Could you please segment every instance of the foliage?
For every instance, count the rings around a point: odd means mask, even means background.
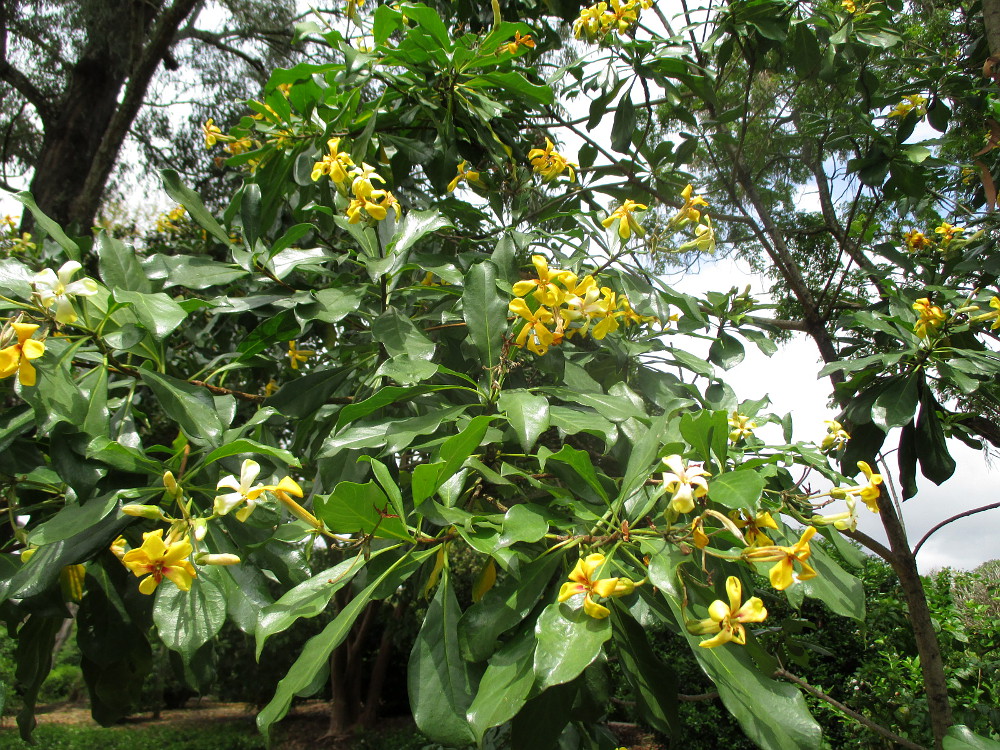
[[[50,724],[40,726],[36,731],[37,746],[52,750],[167,750],[184,748],[194,750],[262,750],[267,746],[262,738],[248,731],[245,725],[238,726],[230,724],[208,724],[198,727],[197,731],[166,726],[135,728],[100,728],[67,726]],[[25,742],[8,730],[0,733],[0,749],[11,750],[29,747]]]
[[[266,735],[299,698],[332,683],[336,710],[343,664],[380,602],[425,610],[406,665],[410,706],[420,730],[442,745],[605,747],[610,653],[620,660],[638,715],[658,732],[681,737],[678,672],[653,652],[651,631],[688,649],[750,741],[765,748],[819,748],[825,740],[785,660],[805,624],[774,613],[810,600],[857,622],[865,617],[865,589],[831,551],[858,562],[842,535],[854,533],[859,509],[882,517],[905,595],[934,739],[941,743],[952,716],[927,604],[894,502],[916,494],[916,470],[938,484],[957,471],[946,439],[980,434],[946,404],[953,388],[971,397],[993,388],[1000,298],[991,297],[994,216],[977,217],[979,232],[947,222],[904,236],[884,216],[825,221],[839,253],[864,271],[865,295],[846,286],[816,291],[775,216],[810,170],[799,163],[778,187],[754,181],[767,150],[825,144],[876,202],[909,221],[925,218],[918,197],[953,194],[951,164],[909,138],[925,108],[917,93],[857,72],[857,62],[883,65],[902,38],[895,5],[804,6],[759,0],[734,3],[695,24],[708,39],[647,30],[657,11],[640,1],[585,8],[574,30],[607,65],[546,58],[562,41],[495,13],[480,29],[415,2],[349,10],[351,24],[306,23],[297,32],[325,45],[325,57],[274,72],[260,101],[231,129],[204,122],[204,145],[225,150],[243,182],[218,214],[171,169],[162,173],[165,190],[184,208],[165,217],[156,243],[138,247],[108,234],[71,237],[24,193],[19,196],[46,236],[0,264],[4,304],[11,314],[0,352],[7,407],[0,418],[0,470],[12,525],[2,572],[3,615],[18,638],[19,727],[26,738],[65,600],[80,599],[79,646],[95,719],[119,721],[155,665],[150,629],[198,683],[211,669],[210,645],[228,620],[254,640],[258,657],[296,622],[334,613],[301,649],[256,721]],[[725,378],[751,343],[770,353],[781,326],[806,330],[818,344],[844,415],[814,441],[793,441],[792,417],[770,413],[766,398],[741,399]],[[769,307],[734,289],[697,298],[672,290],[652,271],[658,252],[714,252],[723,220],[752,232],[795,297],[801,322],[761,318]],[[764,62],[775,69],[773,100],[801,118],[825,87],[850,89],[796,135],[772,108],[757,120],[752,105]],[[719,214],[682,170],[710,149],[731,172],[728,199],[741,213]],[[562,116],[563,103],[589,98],[589,127],[611,118],[609,146]],[[877,452],[898,427],[900,499],[891,496]],[[658,142],[652,112],[661,105],[693,132]],[[549,135],[560,131],[584,138],[576,163]],[[802,488],[803,470],[833,486],[823,493]],[[750,73],[742,100],[730,83],[736,73]],[[769,148],[745,151],[750,126]],[[455,573],[476,570],[468,598]],[[936,82],[927,117],[944,107]]]

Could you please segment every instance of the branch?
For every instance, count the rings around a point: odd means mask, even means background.
[[[913,549],[913,555],[916,556],[922,546],[932,534],[949,524],[959,519],[990,510],[1000,508],[1000,502],[991,503],[991,504],[957,514],[939,523],[930,529],[918,542]]]
[[[779,677],[787,680],[797,685],[805,691],[817,698],[825,701],[841,712],[849,716],[869,729],[899,746],[912,750],[929,750],[923,746],[912,742],[892,732],[857,712],[782,668],[780,668],[774,673],[774,677]]]
[[[261,61],[237,48],[225,43],[223,35],[197,29],[190,29],[174,38],[178,41],[182,39],[194,39],[210,45],[222,51],[240,58],[262,75],[266,75],[268,71]]]
[[[867,548],[892,565],[895,558],[894,553],[889,549],[876,540],[864,533],[859,531],[853,531],[845,530],[841,532],[849,538]]]
[[[42,121],[43,125],[47,127],[54,114],[49,99],[21,71],[10,64],[7,57],[8,20],[8,9],[7,4],[4,0],[0,0],[0,78],[9,84],[34,106]]]

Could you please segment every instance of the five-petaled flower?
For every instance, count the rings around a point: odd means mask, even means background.
[[[687,513],[694,510],[696,497],[700,498],[708,494],[708,485],[705,477],[711,475],[701,467],[695,468],[687,466],[680,455],[674,454],[661,459],[663,463],[672,471],[663,474],[664,490],[673,493],[670,502],[670,507],[678,513]]]
[[[933,241],[925,235],[920,230],[912,230],[904,234],[904,240],[908,250],[914,252],[933,247]]]
[[[749,547],[742,552],[742,558],[751,562],[776,562],[769,570],[769,578],[773,588],[780,591],[790,587],[794,580],[794,563],[798,562],[801,569],[797,580],[806,580],[816,577],[817,572],[805,562],[811,555],[809,541],[817,531],[814,527],[810,526],[805,528],[798,542],[791,546],[772,545],[757,547]]]
[[[764,546],[773,544],[773,540],[762,529],[769,529],[778,530],[778,526],[768,511],[757,512],[752,518],[747,514],[741,514],[737,511],[733,511],[729,515],[736,527],[741,530],[748,546]]]
[[[240,521],[245,521],[253,511],[261,495],[270,488],[262,484],[252,485],[260,471],[260,465],[251,459],[244,459],[239,480],[233,474],[218,480],[217,489],[227,488],[233,490],[233,492],[217,496],[214,501],[214,512],[218,515],[225,515],[241,504],[246,503],[236,514],[236,518]]]
[[[504,43],[499,46],[497,50],[497,54],[501,54],[505,51],[515,55],[521,47],[531,48],[535,48],[535,43],[530,34],[522,36],[520,32],[516,30],[514,39],[510,42]]]
[[[531,149],[528,153],[528,158],[532,164],[533,170],[541,175],[544,182],[550,182],[568,170],[568,175],[571,182],[575,179],[574,167],[579,165],[570,162],[563,156],[554,150],[554,145],[550,139],[546,137],[544,149]]]
[[[188,559],[192,551],[192,546],[186,537],[179,540],[169,539],[165,542],[162,537],[163,529],[143,533],[143,545],[124,554],[121,558],[123,564],[131,570],[136,577],[150,576],[140,582],[139,591],[144,594],[152,594],[164,577],[170,580],[182,591],[190,590],[193,578],[197,575],[195,568]]]
[[[646,205],[638,203],[630,199],[626,199],[623,204],[614,210],[602,223],[605,228],[610,228],[613,223],[618,222],[617,233],[622,240],[628,240],[633,233],[640,237],[644,236],[645,230],[633,215],[635,211],[643,211],[647,209]]]
[[[569,582],[563,584],[558,595],[558,600],[561,604],[577,594],[585,594],[583,607],[586,614],[596,619],[606,618],[611,613],[608,608],[594,601],[593,596],[607,598],[628,595],[635,589],[635,583],[628,579],[613,578],[597,579],[595,575],[600,567],[604,564],[605,556],[599,553],[593,553],[579,560],[569,576]]]
[[[214,126],[213,118],[209,118],[203,125],[203,133],[205,140],[206,149],[209,149],[217,143],[220,139],[224,141],[225,137],[220,129],[215,124]]]
[[[310,357],[316,353],[315,350],[308,350],[298,349],[295,341],[291,339],[288,343],[288,350],[287,355],[290,361],[290,367],[293,369],[299,369],[299,364],[307,361]]]
[[[940,307],[931,304],[929,298],[920,298],[911,307],[920,314],[914,325],[914,333],[920,338],[927,338],[946,322],[947,317]]]
[[[554,333],[545,326],[552,323],[554,319],[552,312],[544,306],[540,306],[533,312],[522,298],[516,298],[509,303],[509,311],[524,319],[524,323],[515,340],[515,345],[521,348],[527,347],[531,351],[540,356],[545,354],[554,341]]]
[[[753,437],[753,430],[759,426],[748,416],[741,414],[737,411],[733,411],[732,415],[728,418],[728,423],[731,429],[728,437],[731,442],[736,443],[743,439]]]
[[[742,584],[736,576],[728,576],[726,585],[729,604],[717,599],[708,607],[709,618],[699,621],[691,621],[687,623],[687,630],[694,635],[704,635],[715,633],[713,637],[698,643],[702,648],[713,648],[731,641],[744,646],[746,641],[744,623],[761,623],[767,618],[767,611],[759,597],[753,597],[742,603]]]
[[[846,432],[841,424],[835,420],[826,420],[827,430],[827,434],[823,439],[821,443],[821,449],[825,452],[835,450],[839,450],[845,446],[850,439],[850,435]]]
[[[921,95],[917,94],[915,95],[908,95],[889,112],[888,117],[902,117],[912,112],[919,116],[923,116],[926,112],[927,99]]]
[[[480,179],[480,172],[469,169],[469,162],[464,160],[457,166],[457,175],[452,180],[447,187],[447,192],[454,192],[461,182],[474,183],[479,183]]]
[[[958,235],[964,233],[965,229],[964,227],[952,225],[946,222],[942,222],[939,226],[934,229],[935,233],[941,235],[941,240],[944,245],[948,244]]]
[[[24,386],[34,386],[36,382],[36,371],[30,360],[41,357],[45,349],[44,342],[30,338],[39,327],[37,324],[11,323],[11,327],[17,338],[17,343],[10,345],[0,351],[0,378],[5,378],[17,373],[20,384]]]
[[[77,319],[77,315],[70,300],[71,296],[92,296],[98,292],[98,286],[92,279],[86,278],[70,282],[71,277],[83,267],[79,262],[71,260],[63,264],[57,272],[47,268],[35,274],[32,283],[41,305],[46,308],[56,306],[55,320],[61,324],[73,324]]]
[[[702,196],[693,195],[693,186],[689,183],[681,192],[681,196],[685,202],[678,212],[671,220],[671,226],[681,226],[689,222],[698,223],[702,214],[697,207],[708,207],[708,204]]]
[[[869,464],[864,461],[858,461],[857,465],[864,475],[867,480],[867,484],[841,490],[844,493],[848,495],[856,495],[860,496],[870,510],[874,513],[879,513],[878,499],[880,495],[880,490],[878,485],[882,484],[883,480],[882,476],[878,473],[874,473]]]

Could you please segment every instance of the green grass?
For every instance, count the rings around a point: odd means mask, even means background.
[[[253,728],[228,725],[175,728],[167,726],[136,728],[123,727],[99,728],[50,725],[43,725],[35,728],[34,735],[37,744],[33,746],[21,741],[16,729],[0,730],[0,750],[20,750],[31,747],[43,750],[264,750],[266,745],[263,739]]]

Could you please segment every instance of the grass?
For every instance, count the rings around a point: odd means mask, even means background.
[[[222,724],[217,726],[181,727],[160,726],[139,728],[129,727],[96,728],[59,725],[39,725],[33,733],[36,743],[33,747],[43,750],[265,750],[265,740],[251,728]],[[21,750],[32,746],[21,740],[16,729],[0,730],[0,750]]]

